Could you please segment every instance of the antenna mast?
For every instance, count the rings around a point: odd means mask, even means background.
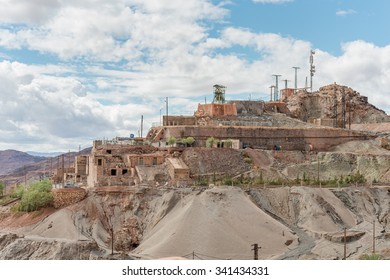
[[[310,59],[310,84],[311,94],[313,91],[313,78],[315,71],[314,61],[314,57],[315,51],[311,50]]]
[[[275,75],[271,75],[274,76],[276,78],[276,82],[274,91],[275,95],[275,101],[278,101],[279,99],[279,91],[278,87],[279,77],[281,77],[281,75],[273,74]]]
[[[301,68],[299,67],[293,66],[295,67],[291,67],[295,70],[295,86],[294,84],[295,88],[295,90],[296,92],[298,87],[297,82],[297,70]]]

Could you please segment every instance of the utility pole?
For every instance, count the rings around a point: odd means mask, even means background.
[[[56,171],[57,169],[56,180],[56,184],[60,183],[61,182],[57,181],[58,179],[60,167],[60,156],[57,156],[57,167]]]
[[[349,115],[348,119],[349,117],[349,130],[351,130],[351,119],[352,103],[352,96],[350,96],[349,99],[349,104],[348,109]]]
[[[285,83],[285,87],[284,98],[287,98],[287,94],[288,82],[291,81],[286,79],[282,81],[286,82]],[[280,96],[280,99],[282,99],[282,96]]]
[[[254,251],[254,260],[258,260],[258,253],[259,249],[261,249],[261,247],[259,247],[257,243],[253,244],[252,243],[253,248],[252,251]]]
[[[297,82],[297,70],[301,68],[299,67],[293,66],[295,67],[291,67],[295,70],[295,82],[294,87],[295,85],[295,90],[296,92],[298,87]]]
[[[26,167],[24,164],[24,174],[25,188],[27,187],[27,174]]]
[[[373,251],[372,251],[374,255],[375,253],[375,219],[373,219]]]
[[[311,50],[310,55],[310,77],[311,77],[310,81],[310,85],[311,93],[313,92],[313,78],[315,71],[314,61],[314,57],[315,51]]]
[[[165,100],[166,104],[166,121],[165,125],[168,126],[169,122],[168,121],[168,97],[166,97],[166,102]]]
[[[275,74],[271,76],[274,76],[276,78],[275,91],[274,91],[276,99],[275,97],[275,101],[278,101],[279,99],[279,91],[278,87],[279,77],[281,77],[281,75]]]
[[[320,183],[320,164],[318,152],[317,153],[317,181],[319,185]]]
[[[113,225],[111,228],[111,255],[114,255],[114,234]]]
[[[273,89],[276,87],[273,85],[269,87],[270,89],[270,101],[273,101],[274,91]]]
[[[346,260],[347,256],[346,258],[346,226],[344,229],[344,256],[343,260]]]
[[[345,93],[344,88],[342,88],[342,128],[346,128],[346,108]]]
[[[62,155],[62,173],[61,171],[62,177],[62,189],[64,186],[64,173],[65,175],[64,168],[65,164],[64,163],[64,155]]]
[[[334,127],[336,128],[338,127],[337,120],[337,102],[336,87],[333,88],[334,96]]]
[[[141,139],[143,136],[143,115],[141,115]]]
[[[288,82],[291,81],[286,79],[282,81],[286,82],[285,83],[285,89],[289,88],[288,87]]]

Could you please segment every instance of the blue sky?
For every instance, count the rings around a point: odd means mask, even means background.
[[[91,145],[93,139],[110,138],[138,133],[142,114],[147,128],[159,121],[160,109],[164,107],[165,96],[170,98],[170,112],[177,114],[192,114],[198,102],[212,99],[212,84],[219,83],[227,86],[227,98],[268,99],[269,86],[275,82],[271,74],[281,74],[283,79],[294,80],[292,66],[299,66],[298,85],[302,87],[309,72],[309,56],[311,48],[317,52],[314,58],[317,71],[314,80],[314,89],[335,82],[349,86],[366,96],[376,106],[390,113],[390,35],[388,30],[390,2],[382,0],[367,1],[359,0],[234,0],[228,1],[206,0],[0,0],[0,150],[9,149],[40,151],[74,150]]]
[[[291,37],[311,42],[314,48],[319,48],[336,55],[341,55],[341,43],[358,40],[363,40],[374,43],[378,46],[384,46],[390,43],[390,31],[385,27],[390,25],[390,18],[388,15],[390,8],[390,2],[383,0],[365,1],[367,0],[296,0],[278,4],[268,3],[255,3],[250,0],[234,1],[231,7],[230,23],[236,26],[240,26],[248,28],[254,32],[275,33],[287,37]]]

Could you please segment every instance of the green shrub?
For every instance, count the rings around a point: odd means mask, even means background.
[[[192,137],[188,137],[185,139],[185,143],[190,146],[192,146],[195,141],[196,140]]]
[[[285,181],[281,178],[277,178],[272,180],[271,180],[267,182],[269,185],[283,185]]]
[[[0,197],[2,197],[4,195],[5,185],[1,180],[0,182]]]
[[[203,186],[207,186],[209,185],[209,181],[208,178],[204,177],[199,177],[196,182],[196,185]]]
[[[176,142],[176,138],[174,136],[170,136],[167,141],[167,143],[171,146],[173,146]]]
[[[51,192],[51,187],[52,189],[51,183],[47,180],[36,182],[32,183],[23,193],[18,208],[19,211],[29,212],[37,210],[41,208],[46,207],[51,205],[53,201],[53,196]]]
[[[233,144],[233,141],[230,139],[224,141],[224,146],[227,148],[232,148]]]
[[[382,260],[382,256],[379,254],[365,254],[361,256],[360,259],[363,260]]]
[[[21,185],[17,185],[16,187],[11,194],[11,197],[16,198],[22,198],[22,197],[24,193],[26,188],[24,187],[26,186]]]
[[[222,184],[224,185],[231,186],[233,183],[233,179],[230,177],[226,177],[222,179]]]
[[[209,137],[206,141],[206,147],[211,148],[217,143],[217,140],[213,137]]]

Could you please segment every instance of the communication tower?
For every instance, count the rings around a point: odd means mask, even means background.
[[[315,51],[311,50],[310,59],[310,84],[311,94],[313,91],[313,78],[315,71],[316,73],[315,69],[314,62],[314,57]]]

